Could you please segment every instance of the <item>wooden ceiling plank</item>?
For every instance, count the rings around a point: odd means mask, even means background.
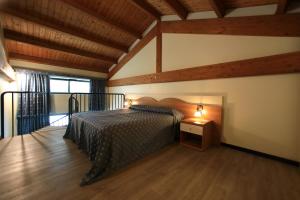
[[[131,51],[126,55],[123,58],[109,73],[108,76],[108,78],[110,78],[115,74],[129,61],[142,49],[157,35],[157,26],[155,26],[145,37],[141,39],[137,45],[133,47]]]
[[[99,60],[106,62],[110,64],[114,64],[117,63],[117,59],[99,54],[90,52],[80,49],[70,47],[53,42],[41,39],[31,36],[20,33],[6,29],[4,29],[4,36],[6,40],[10,40],[29,44],[45,48],[73,54]]]
[[[54,65],[52,66],[64,67],[68,68],[86,70],[100,72],[104,73],[108,73],[108,68],[99,67],[89,66],[81,66],[77,64],[70,63],[61,61],[48,59],[32,56],[15,53],[10,52],[10,60],[19,60],[31,62],[41,64]]]
[[[209,0],[209,2],[214,11],[218,17],[219,18],[223,18],[226,12],[226,10],[225,6],[221,0]]]
[[[174,10],[181,19],[184,20],[187,18],[188,12],[184,6],[177,0],[165,0],[165,1],[172,9],[173,10]]]
[[[162,19],[161,18],[161,13],[155,9],[152,5],[147,2],[143,0],[144,1],[140,0],[128,0],[131,2],[138,8],[147,14],[151,16],[152,16],[158,20]]]
[[[57,31],[76,37],[96,43],[100,45],[106,46],[113,49],[123,52],[128,52],[128,47],[114,41],[109,40],[98,36],[87,33],[85,33],[81,30],[74,28],[67,27],[60,24],[55,23],[51,22],[48,20],[43,20],[39,18],[33,16],[27,15],[21,12],[17,12],[13,10],[9,10],[7,9],[5,10],[1,10],[0,13],[2,15],[4,15],[18,19],[24,20],[30,23],[32,23],[41,26],[46,27],[55,31]]]
[[[278,0],[276,12],[276,14],[284,14],[287,8],[288,2],[288,0]]]
[[[237,17],[231,17],[212,19],[203,19],[180,21],[165,21],[161,22],[161,29],[163,33],[177,33],[200,34],[212,34],[235,35],[260,36],[273,36],[296,37],[300,37],[300,13],[296,14],[276,15],[257,16]]]
[[[84,6],[80,5],[80,4],[73,0],[59,0],[61,1],[87,14],[94,19],[102,21],[109,25],[122,31],[127,33],[136,38],[140,38],[143,36],[139,32],[121,24],[115,21],[114,21],[103,15]]]

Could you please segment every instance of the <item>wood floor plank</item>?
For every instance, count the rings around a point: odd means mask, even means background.
[[[292,200],[300,199],[300,171],[297,167],[224,147],[211,148],[204,152],[199,152],[176,144],[172,145],[125,168],[100,181],[88,186],[80,187],[79,182],[91,165],[86,154],[81,152],[73,142],[62,138],[65,129],[58,129],[48,128],[32,134],[5,139],[0,141],[0,199],[8,200],[23,199],[40,199],[44,200],[63,199],[69,200],[77,199],[90,200],[105,199],[134,199],[153,200],[158,199],[217,200],[221,199],[228,200],[246,200],[259,199],[266,200],[270,199],[275,200],[283,199]]]

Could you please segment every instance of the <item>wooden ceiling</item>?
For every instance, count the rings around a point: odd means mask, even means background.
[[[9,59],[16,59],[80,69],[104,72],[107,73],[109,68],[115,64],[117,64],[119,59],[124,53],[128,53],[130,47],[137,39],[141,39],[144,32],[155,20],[160,20],[161,16],[166,15],[178,15],[181,19],[185,20],[188,14],[192,12],[207,11],[215,11],[218,17],[223,17],[226,9],[253,6],[272,4],[276,3],[282,6],[278,12],[284,12],[286,0],[2,0],[0,3],[0,9],[5,39],[5,45],[8,52]]]

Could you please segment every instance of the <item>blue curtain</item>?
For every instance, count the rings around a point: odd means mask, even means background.
[[[106,101],[107,97],[105,94],[91,94],[89,100],[89,110],[105,110]],[[106,80],[92,79],[91,78],[90,85],[90,92],[93,93],[105,93]]]
[[[49,125],[50,109],[50,80],[48,74],[35,73],[31,73],[27,72],[22,75],[21,85],[20,86],[22,92],[43,92],[41,93],[23,93],[19,96],[17,117],[18,129],[18,134],[20,135],[30,133],[44,127]]]

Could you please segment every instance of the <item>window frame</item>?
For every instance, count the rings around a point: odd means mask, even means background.
[[[67,81],[68,83],[68,92],[51,92],[51,86],[50,89],[50,95],[51,93],[66,94],[71,94],[70,89],[70,85],[71,81],[77,82],[81,82],[90,83],[90,80],[88,79],[85,80],[73,78],[66,78],[54,77],[50,77],[50,81],[53,80]]]

